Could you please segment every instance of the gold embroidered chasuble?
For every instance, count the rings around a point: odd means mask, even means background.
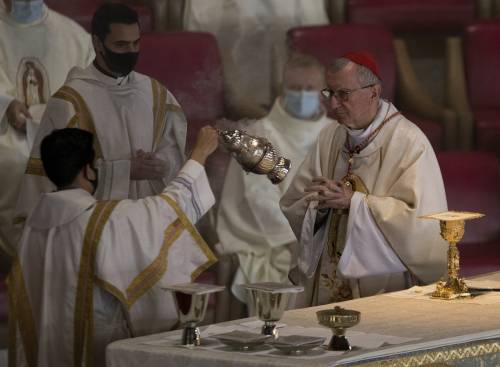
[[[418,219],[419,215],[445,210],[447,206],[442,178],[435,155],[427,139],[415,125],[400,115],[389,121],[367,147],[353,157],[352,172],[362,180],[367,192],[363,200],[375,222],[377,231],[381,233],[391,248],[407,269],[407,274],[395,273],[349,280],[350,287],[359,297],[409,286],[408,279],[413,282],[428,283],[438,279],[446,270],[446,246],[439,234],[438,225]],[[322,132],[315,146],[306,158],[290,187],[281,200],[281,207],[299,241],[299,252],[297,268],[291,274],[298,275],[298,279],[317,290],[309,289],[308,303],[328,303],[337,298],[336,292],[349,298],[345,282],[339,279],[336,267],[346,241],[348,220],[356,221],[346,213],[339,217],[336,211],[331,210],[321,222],[316,222],[317,210],[313,201],[310,205],[304,198],[304,188],[309,185],[313,177],[323,176],[339,181],[347,174],[349,155],[345,146],[347,132],[343,126],[331,126]],[[369,229],[366,223],[356,223],[358,227]],[[397,111],[391,104],[388,111],[389,115]],[[327,231],[336,227],[334,236]],[[316,225],[316,231],[310,230]]]
[[[114,340],[167,330],[176,324],[177,316],[172,296],[160,288],[172,284],[194,281],[200,273],[217,260],[193,225],[215,202],[202,166],[190,160],[162,194],[135,201],[129,200],[96,202],[91,195],[80,189],[43,194],[39,203],[27,221],[13,271],[9,279],[10,302],[12,311],[9,359],[12,366],[104,366],[104,347]]]

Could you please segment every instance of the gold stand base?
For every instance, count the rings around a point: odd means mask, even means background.
[[[465,283],[464,279],[454,278],[456,279],[451,279],[446,282],[440,280],[437,284],[436,289],[431,296],[433,298],[444,299],[448,300],[460,298],[470,298],[471,296]]]
[[[485,215],[478,213],[449,211],[420,217],[426,219],[436,219],[440,221],[440,229],[441,237],[449,243],[448,253],[447,276],[447,281],[442,280],[437,283],[436,289],[431,296],[433,298],[444,299],[448,300],[460,298],[469,298],[471,295],[463,279],[458,278],[460,266],[459,265],[459,252],[457,244],[463,237],[465,228],[465,220],[483,217]]]

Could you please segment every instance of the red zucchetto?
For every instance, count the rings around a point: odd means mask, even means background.
[[[381,80],[380,71],[377,63],[375,59],[372,54],[366,51],[356,51],[350,52],[341,57],[348,59],[356,64],[361,65],[367,68]]]

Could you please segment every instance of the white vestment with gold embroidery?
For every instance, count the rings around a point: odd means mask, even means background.
[[[43,138],[56,128],[75,127],[90,131],[94,134],[94,146],[97,154],[95,165],[98,170],[98,187],[95,195],[98,200],[137,199],[160,193],[179,170],[185,159],[185,141],[187,125],[182,110],[172,94],[158,82],[142,74],[132,72],[124,78],[116,79],[105,75],[96,69],[93,64],[85,69],[75,68],[70,72],[67,82],[50,100],[38,131],[23,180],[16,212],[16,216],[25,217],[41,192],[51,192],[55,188],[44,174],[40,159],[40,145]],[[155,152],[157,158],[166,161],[167,171],[163,179],[151,180],[130,180],[131,158],[140,149],[146,152]]]
[[[193,281],[201,272],[217,260],[192,225],[215,203],[204,168],[195,161],[189,160],[161,194],[138,200],[124,200],[117,202],[98,202],[87,192],[81,189],[67,190],[44,194],[25,224],[15,267],[22,276],[34,323],[35,339],[23,338],[23,327],[29,326],[29,316],[17,304],[13,316],[22,328],[17,327],[18,365],[24,366],[35,345],[38,351],[36,358],[38,367],[72,366],[74,359],[78,309],[79,281],[83,276],[84,249],[90,229],[102,227],[94,261],[93,314],[93,331],[85,345],[93,347],[93,366],[104,366],[105,346],[114,340],[168,330],[176,324],[177,316],[172,296],[161,288],[169,285]],[[93,223],[96,208],[104,203],[110,207],[109,219]],[[19,273],[12,278],[17,279],[15,291],[18,300],[22,299]]]
[[[441,237],[438,224],[418,219],[421,215],[447,210],[443,181],[435,155],[427,139],[416,126],[400,115],[390,120],[360,154],[355,154],[352,169],[353,174],[361,178],[369,193],[356,192],[352,198],[349,213],[340,220],[340,239],[336,246],[337,254],[340,258],[334,274],[320,274],[325,278],[329,275],[331,284],[337,278],[352,279],[351,284],[356,286],[355,296],[364,296],[408,286],[408,282],[427,283],[435,281],[446,272],[446,244]],[[329,229],[333,214],[332,210],[322,219],[318,220],[317,202],[310,202],[305,198],[304,191],[314,177],[322,176],[339,181],[346,175],[349,157],[345,145],[347,136],[356,143],[356,137],[343,126],[331,126],[321,133],[316,145],[305,160],[290,187],[281,200],[281,207],[300,243],[297,272],[292,272],[298,281],[302,275],[302,281],[313,277],[319,267],[323,273],[329,238]],[[382,101],[373,128],[383,120],[397,111],[392,104]],[[332,302],[326,291],[322,293],[320,282],[318,303]]]
[[[5,249],[13,248],[11,228],[21,180],[36,131],[47,102],[51,95],[64,84],[69,70],[75,66],[85,67],[93,60],[94,53],[89,34],[75,22],[45,7],[42,18],[30,24],[17,24],[6,11],[4,2],[0,0],[0,172],[4,173],[0,182],[0,246]],[[6,110],[14,98],[27,105],[33,118],[32,122],[27,123],[27,134],[20,134],[10,126],[6,117]]]

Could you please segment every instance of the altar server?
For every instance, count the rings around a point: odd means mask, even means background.
[[[119,200],[97,201],[92,195],[96,186],[96,172],[94,168],[93,133],[73,128],[52,131],[41,143],[41,157],[46,174],[58,191],[43,194],[27,220],[9,280],[11,347],[9,351],[10,365],[47,367],[88,366],[105,366],[105,346],[114,340],[168,330],[176,324],[177,314],[171,294],[161,288],[168,285],[194,281],[201,272],[217,260],[193,226],[215,202],[204,168],[206,158],[217,148],[217,131],[209,126],[200,131],[196,145],[189,159],[174,178],[159,195],[137,200]]]

